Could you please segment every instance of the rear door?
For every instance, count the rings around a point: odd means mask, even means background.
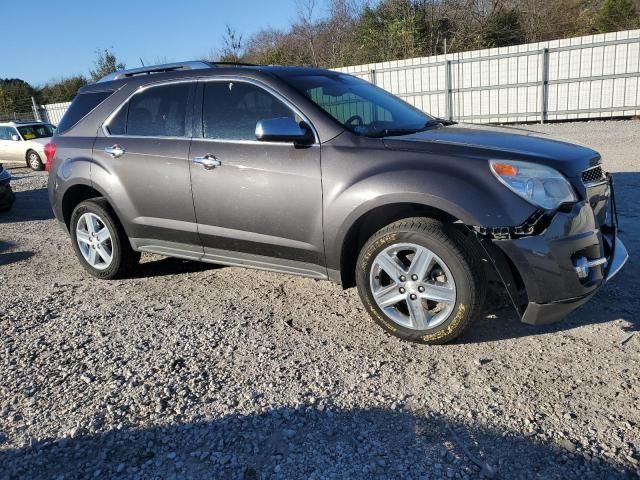
[[[319,143],[306,147],[298,147],[291,143],[272,143],[256,141],[255,128],[259,120],[281,117],[301,118],[292,105],[266,86],[245,80],[217,79],[201,83],[194,117],[202,121],[193,128],[202,138],[194,137],[190,150],[192,187],[199,233],[204,247],[205,258],[209,260],[291,272],[320,278],[325,276],[322,236],[322,199]],[[196,160],[202,157],[214,158],[221,164],[214,168],[208,168]],[[201,105],[201,117],[197,112]]]
[[[6,127],[8,139],[4,141],[4,148],[2,153],[5,160],[17,162],[22,160],[26,161],[26,151],[25,142],[14,127]],[[14,135],[18,136],[20,140],[12,140]]]
[[[0,163],[3,161],[9,161],[8,154],[8,142],[12,141],[10,140],[10,132],[8,127],[0,126]]]
[[[126,223],[125,228],[138,249],[190,258],[202,256],[202,249],[199,239],[192,200],[188,157],[191,133],[193,97],[196,83],[191,81],[182,81],[151,86],[138,91],[110,117],[95,143],[93,153],[98,165],[92,166],[91,179],[98,185],[106,185],[115,205],[120,209],[120,216]]]

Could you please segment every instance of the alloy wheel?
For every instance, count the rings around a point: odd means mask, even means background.
[[[103,270],[107,268],[111,265],[113,258],[113,243],[111,233],[103,220],[97,215],[93,213],[84,213],[77,222],[76,231],[76,240],[80,250],[84,258],[90,266],[98,270]]]
[[[451,272],[443,260],[428,248],[412,243],[394,244],[380,252],[373,261],[370,272],[370,286],[373,297],[379,308],[395,323],[413,330],[424,330],[436,327],[443,323],[453,311],[456,300],[456,286]]]

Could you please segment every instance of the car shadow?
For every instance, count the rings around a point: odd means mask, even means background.
[[[20,448],[4,448],[0,450],[0,469],[7,478],[47,479],[52,478],[181,478],[200,479],[223,478],[235,479],[298,478],[479,478],[580,478],[580,472],[589,472],[592,478],[622,479],[632,477],[633,471],[604,457],[574,453],[577,445],[566,439],[561,447],[550,441],[492,428],[477,423],[467,425],[441,415],[418,409],[390,410],[380,408],[344,410],[312,407],[278,408],[265,413],[244,415],[234,414],[210,421],[182,421],[154,427],[122,426],[105,432],[93,433],[79,427],[71,437],[33,441]],[[93,424],[99,425],[104,421],[106,412],[96,412]],[[161,415],[155,415],[160,423],[167,422]],[[6,432],[0,435],[6,443],[9,439]]]
[[[49,203],[48,191],[45,187],[33,190],[21,191],[15,193],[16,199],[12,208],[7,212],[0,213],[0,224],[16,223],[34,221],[51,220],[54,216]]]
[[[138,264],[130,276],[130,278],[137,278],[158,277],[172,275],[176,275],[199,272],[222,268],[224,266],[208,263],[181,259],[170,257],[163,257],[156,260],[148,261]]]
[[[15,247],[13,243],[0,240],[0,266],[4,266],[22,261],[32,257],[34,254],[30,251],[18,251],[8,252],[6,251]]]

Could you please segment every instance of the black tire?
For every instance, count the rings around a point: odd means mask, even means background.
[[[85,270],[95,277],[101,279],[113,279],[126,277],[137,264],[140,258],[140,253],[133,250],[127,237],[117,217],[105,199],[101,198],[95,198],[80,203],[75,208],[72,214],[70,224],[70,235],[75,253]],[[109,231],[111,237],[112,261],[106,269],[95,269],[84,257],[77,242],[77,228],[80,218],[86,213],[95,214]]]
[[[475,316],[481,312],[486,290],[483,273],[476,247],[455,226],[427,218],[408,218],[393,223],[374,234],[366,243],[360,251],[356,267],[356,279],[359,295],[366,309],[374,321],[390,334],[405,340],[425,344],[442,344],[452,341],[470,326]],[[452,310],[443,322],[434,327],[421,330],[406,327],[395,321],[380,308],[374,299],[370,283],[370,273],[377,255],[391,245],[409,243],[424,247],[430,250],[444,262],[450,271],[456,286],[456,299]]]
[[[10,210],[13,205],[15,201],[15,195],[10,185],[6,184],[7,185],[0,185],[0,212],[6,212]]]
[[[44,170],[45,166],[39,154],[33,150],[28,150],[26,156],[26,160],[27,164],[32,170],[36,171],[40,171]]]

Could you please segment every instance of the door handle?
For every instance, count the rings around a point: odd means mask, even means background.
[[[205,155],[200,157],[195,157],[191,160],[195,163],[203,165],[204,169],[211,170],[222,165],[221,161],[217,159],[214,155],[210,154]]]
[[[126,151],[119,146],[120,145],[115,144],[114,146],[108,147],[104,149],[104,152],[111,156],[113,158],[117,158],[122,156],[125,152]]]

